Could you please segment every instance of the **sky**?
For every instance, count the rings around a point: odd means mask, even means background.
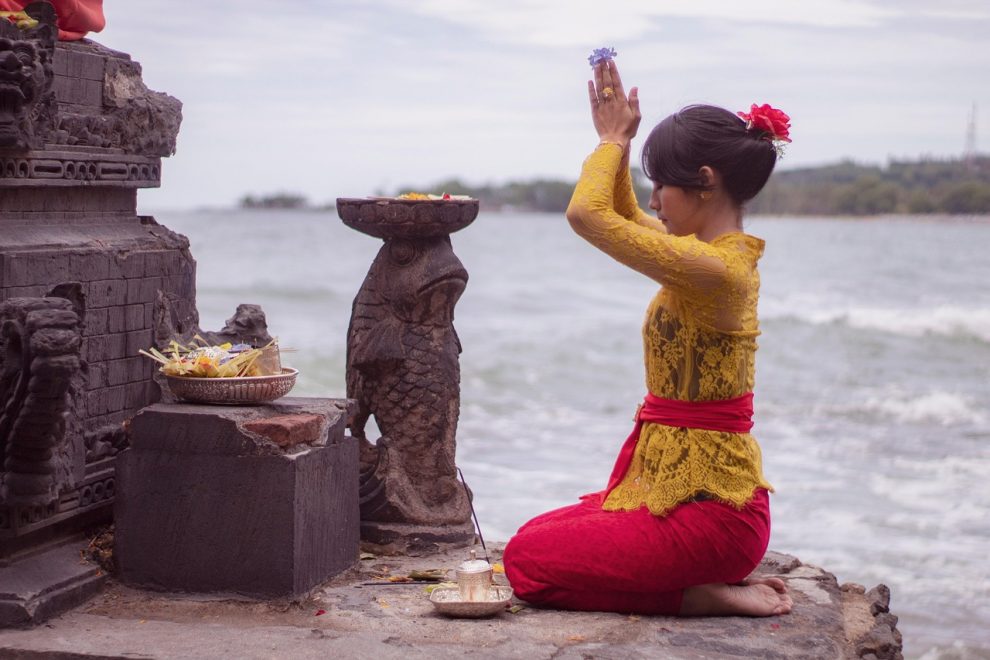
[[[791,115],[793,141],[779,167],[792,168],[848,160],[881,165],[892,159],[960,157],[974,103],[977,108],[977,148],[990,144],[990,5],[986,0],[764,0],[754,3],[731,0],[366,0],[358,3],[329,0],[221,0],[179,3],[163,0],[104,0],[107,28],[91,38],[142,63],[146,85],[183,101],[183,120],[176,154],[163,163],[162,189],[139,192],[142,210],[232,206],[245,194],[300,193],[316,204],[410,187],[430,193],[429,184],[455,177],[474,184],[545,177],[576,180],[582,160],[597,144],[587,104],[588,54],[596,47],[613,46],[626,87],[639,86],[643,118],[640,139],[662,118],[690,103],[712,103],[736,111],[767,102]]]

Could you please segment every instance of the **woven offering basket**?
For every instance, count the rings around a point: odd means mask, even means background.
[[[188,402],[227,405],[245,405],[260,404],[272,401],[286,395],[295,384],[298,372],[295,368],[282,367],[282,374],[266,376],[219,378],[206,378],[171,376],[165,375],[170,391],[179,399]]]

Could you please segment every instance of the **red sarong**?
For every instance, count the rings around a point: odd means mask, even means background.
[[[54,7],[56,13],[60,40],[69,41],[81,39],[89,32],[100,32],[105,26],[105,19],[103,11],[103,0],[49,0]],[[0,11],[20,11],[33,0],[0,0]]]
[[[518,597],[533,604],[564,609],[671,615],[679,614],[684,589],[695,585],[739,582],[757,566],[766,550],[771,532],[768,491],[759,488],[741,511],[716,499],[682,504],[661,518],[644,506],[634,511],[603,511],[604,496],[621,481],[630,463],[644,422],[745,434],[752,428],[752,392],[728,401],[702,402],[672,401],[648,395],[636,418],[636,426],[623,446],[606,490],[583,497],[580,503],[543,514],[523,525],[505,548],[503,559],[506,575]]]

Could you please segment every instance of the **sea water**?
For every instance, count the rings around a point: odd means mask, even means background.
[[[763,449],[766,476],[775,486],[771,548],[827,568],[843,582],[890,585],[908,657],[990,657],[990,222],[983,220],[832,219],[754,218],[746,222],[746,231],[765,239],[755,397],[755,434]],[[463,345],[458,463],[474,493],[475,506],[487,540],[506,540],[527,518],[603,487],[645,388],[640,333],[644,310],[658,285],[586,245],[557,214],[485,214],[451,239],[471,278],[456,311],[455,325]],[[349,229],[330,213],[258,211],[159,212],[158,221],[188,236],[198,265],[198,302],[203,328],[218,330],[239,302],[261,303],[282,346],[294,348],[283,360],[301,371],[294,395],[344,397],[345,340],[352,300],[381,242]]]

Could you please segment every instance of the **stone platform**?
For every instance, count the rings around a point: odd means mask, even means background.
[[[358,456],[357,442],[343,434],[351,404],[347,399],[284,398],[262,406],[222,406],[160,403],[145,408],[131,421],[131,447],[119,455],[117,463],[118,492],[115,509],[116,528],[114,553],[121,580],[133,585],[171,591],[222,592],[260,597],[299,596],[356,563],[359,551]]]
[[[326,658],[414,660],[458,657],[547,659],[620,658],[766,658],[783,660],[793,658],[900,658],[900,635],[896,629],[896,617],[888,612],[889,592],[882,586],[866,591],[857,585],[839,585],[833,575],[783,554],[770,553],[757,573],[780,576],[787,582],[796,606],[789,616],[756,619],[735,617],[692,619],[539,610],[524,605],[515,613],[507,611],[491,619],[463,620],[443,618],[434,612],[423,584],[388,583],[386,578],[407,575],[411,570],[441,568],[452,571],[467,552],[462,550],[428,557],[395,557],[368,559],[301,599],[262,602],[156,594],[113,584],[89,604],[33,630],[0,632],[0,657],[49,658],[127,657],[132,658]],[[501,552],[493,550],[492,561],[498,560]]]

